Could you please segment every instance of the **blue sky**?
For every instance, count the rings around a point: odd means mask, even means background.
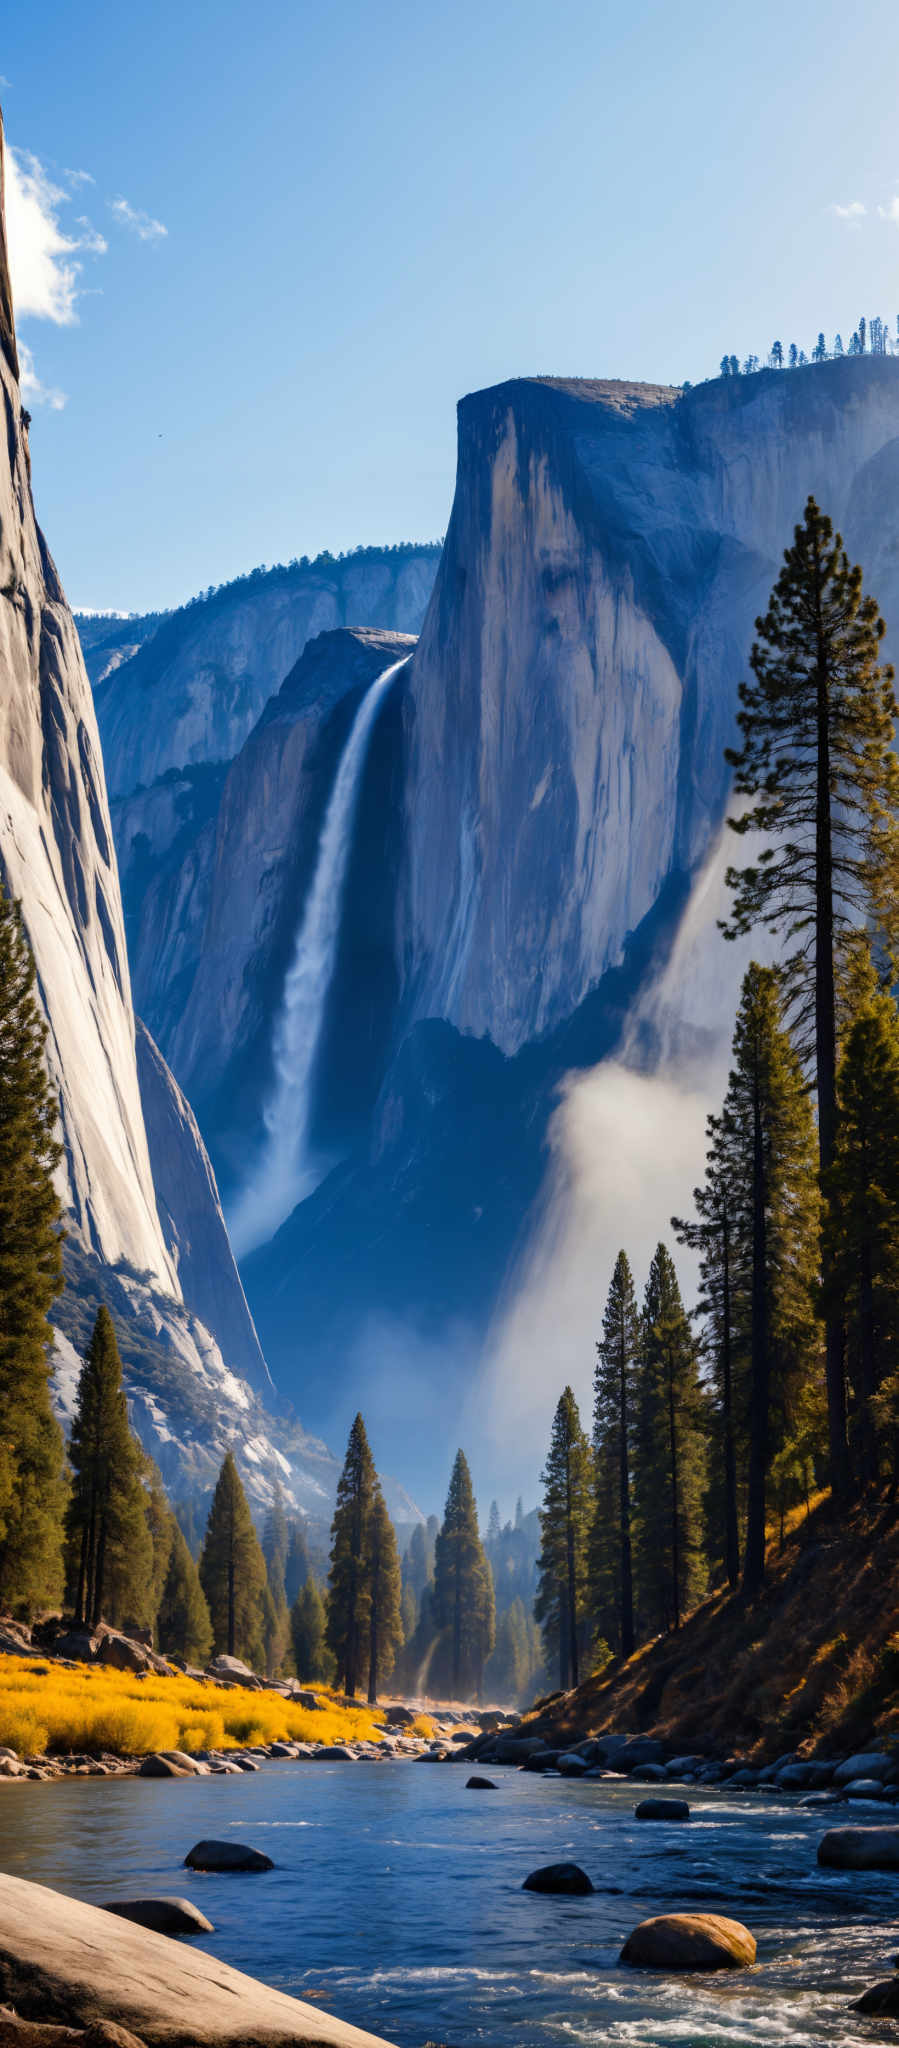
[[[257,4],[193,8],[160,0],[152,10],[47,4],[6,21],[2,55],[6,131],[38,204],[25,228],[81,244],[76,250],[19,249],[16,265],[45,316],[24,314],[19,327],[48,400],[33,404],[32,446],[38,510],[74,605],[140,608],[169,604],[256,564],[367,542],[433,538],[445,529],[453,492],[456,398],[507,376],[535,371],[684,381],[712,373],[723,352],[766,351],[774,336],[810,347],[820,327],[848,335],[860,315],[899,313],[899,141],[895,122],[899,11],[886,0],[794,0],[739,10],[715,4],[486,4],[293,7]]]

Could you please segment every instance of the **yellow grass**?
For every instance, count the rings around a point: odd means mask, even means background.
[[[140,1755],[162,1749],[197,1750],[244,1747],[283,1739],[332,1743],[370,1739],[378,1735],[372,1710],[347,1708],[323,1692],[328,1704],[320,1711],[301,1708],[273,1692],[231,1691],[180,1676],[137,1675],[84,1665],[71,1669],[46,1664],[34,1665],[14,1656],[0,1656],[0,1743],[23,1754],[109,1751],[120,1755]]]
[[[427,1714],[419,1714],[403,1732],[408,1735],[430,1741],[435,1739],[437,1732],[434,1721]]]

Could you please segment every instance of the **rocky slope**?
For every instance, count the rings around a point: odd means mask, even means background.
[[[315,1441],[303,1465],[303,1433],[295,1426],[288,1456],[278,1452],[257,1391],[270,1385],[222,1223],[214,1179],[189,1109],[153,1045],[142,1036],[140,1077],[116,859],[94,708],[72,617],[34,513],[26,421],[21,407],[13,313],[0,204],[0,384],[5,430],[0,443],[0,876],[22,905],[49,1030],[48,1062],[59,1101],[64,1154],[59,1180],[67,1214],[67,1288],[54,1314],[60,1330],[60,1401],[70,1403],[77,1358],[98,1300],[105,1297],[117,1315],[134,1413],[174,1486],[207,1486],[230,1436],[243,1439],[258,1498],[264,1498],[275,1477],[326,1510],[334,1477],[333,1462]]]

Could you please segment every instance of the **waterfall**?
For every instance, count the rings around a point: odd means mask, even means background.
[[[310,1156],[309,1142],[312,1102],[312,1085],[327,996],[333,974],[339,937],[342,899],[359,790],[372,730],[385,696],[409,655],[385,669],[373,682],[359,706],[342,755],[323,824],[312,883],[303,911],[273,1035],[275,1084],[263,1114],[265,1137],[262,1153],[230,1219],[231,1238],[238,1257],[270,1238],[294,1207],[314,1189],[325,1169]]]

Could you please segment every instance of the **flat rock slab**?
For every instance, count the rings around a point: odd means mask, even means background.
[[[744,1968],[756,1961],[756,1940],[742,1924],[718,1914],[691,1913],[656,1916],[643,1921],[626,1940],[619,1961],[640,1968],[669,1971],[716,1970]]]
[[[214,1932],[213,1925],[192,1902],[182,1897],[160,1897],[105,1902],[103,1910],[161,1934],[178,1935]]]
[[[869,1828],[849,1827],[831,1829],[823,1837],[818,1847],[817,1862],[823,1866],[855,1870],[899,1868],[899,1826],[877,1826]]]
[[[384,2041],[269,1987],[209,1956],[95,1907],[18,1878],[0,1874],[0,1996],[23,2018],[86,2028],[110,2025],[123,2028],[152,2048],[298,2048],[388,2048]]]
[[[682,1822],[690,1819],[690,1807],[686,1800],[663,1798],[647,1798],[638,1803],[635,1809],[635,1817],[642,1821]]]
[[[580,1866],[569,1861],[539,1868],[531,1873],[525,1881],[522,1888],[542,1893],[569,1895],[585,1895],[593,1892],[594,1888],[590,1879]]]
[[[274,1866],[272,1860],[261,1851],[232,1841],[221,1841],[212,1839],[199,1842],[190,1850],[185,1858],[185,1867],[208,1872],[258,1872],[272,1870]]]

